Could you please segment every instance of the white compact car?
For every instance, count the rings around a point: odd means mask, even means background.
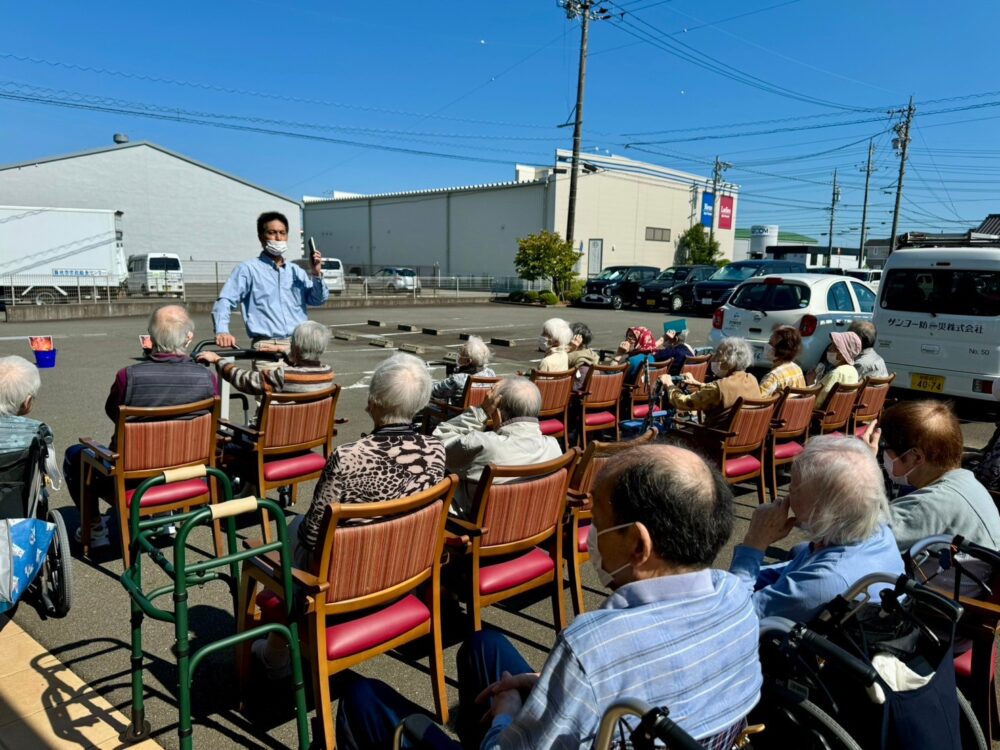
[[[329,291],[333,294],[339,296],[345,291],[345,280],[343,268],[341,261],[336,258],[329,258],[323,257],[321,265],[324,280]],[[303,258],[301,259],[295,259],[294,263],[310,273],[312,269],[312,263],[310,258]]]
[[[365,279],[364,284],[368,292],[388,292],[392,293],[399,292],[420,293],[422,289],[420,280],[413,269],[398,267],[385,267]]]
[[[810,274],[784,274],[752,278],[737,287],[725,305],[714,312],[709,340],[714,347],[725,337],[735,336],[746,339],[753,347],[756,367],[770,367],[772,363],[765,355],[765,347],[774,328],[789,325],[799,329],[803,339],[803,348],[797,361],[804,370],[812,369],[821,359],[830,342],[829,333],[846,330],[855,319],[871,320],[877,294],[866,284],[845,276]]]

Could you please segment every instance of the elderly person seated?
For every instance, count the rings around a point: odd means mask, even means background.
[[[332,384],[335,374],[330,366],[319,362],[320,358],[325,352],[330,339],[330,329],[316,321],[306,321],[295,327],[290,340],[290,348],[284,359],[274,367],[256,370],[240,368],[231,362],[224,362],[216,352],[207,351],[199,353],[196,358],[200,362],[214,364],[219,375],[238,390],[248,394],[261,395],[266,391],[289,393],[303,393],[319,391],[329,388]]]
[[[627,328],[625,340],[620,343],[613,360],[616,364],[627,363],[628,367],[626,371],[625,383],[634,383],[642,366],[652,364],[654,360],[654,353],[656,349],[656,342],[650,329],[640,326]]]
[[[989,493],[970,471],[961,468],[964,441],[959,422],[948,403],[930,400],[901,402],[887,409],[880,425],[873,423],[865,433],[865,439],[874,454],[881,440],[883,466],[891,481],[897,485],[917,488],[890,503],[890,522],[900,550],[904,551],[924,537],[936,534],[961,535],[972,542],[994,550],[1000,549],[1000,514]]]
[[[831,341],[825,353],[825,363],[818,364],[810,374],[810,382],[820,382],[821,388],[817,395],[817,408],[821,408],[825,405],[830,393],[837,384],[853,385],[859,382],[858,374],[853,365],[855,358],[861,353],[861,341],[857,334],[850,332],[832,332],[830,335]]]
[[[593,333],[587,325],[581,322],[576,322],[570,326],[573,334],[568,353],[568,366],[576,370],[575,375],[574,390],[581,389],[587,373],[592,366],[598,363],[600,359],[599,355],[590,348],[593,338]]]
[[[573,332],[567,321],[557,318],[551,318],[544,323],[538,342],[539,351],[544,352],[545,356],[540,360],[537,370],[541,372],[561,372],[569,369],[568,356],[569,346],[573,337]]]
[[[484,341],[479,336],[470,336],[466,343],[458,349],[457,367],[448,377],[433,384],[431,394],[431,398],[447,402],[453,405],[461,405],[463,400],[465,385],[470,375],[485,377],[496,377],[495,373],[488,365],[491,353]]]
[[[801,351],[802,339],[798,329],[791,326],[779,326],[772,331],[764,356],[772,361],[772,369],[760,380],[760,392],[763,397],[769,397],[777,394],[787,388],[802,388],[806,385],[804,375],[800,366],[794,361]]]
[[[30,412],[41,385],[40,375],[35,365],[20,356],[13,355],[0,358],[0,417],[17,417],[26,415]]]
[[[713,426],[722,419],[739,398],[756,400],[760,398],[760,390],[756,378],[745,370],[753,363],[753,353],[749,344],[743,339],[735,337],[727,337],[720,342],[711,356],[710,367],[715,380],[708,383],[701,383],[688,373],[683,373],[685,388],[673,385],[670,375],[661,375],[661,381],[668,387],[667,398],[672,408],[678,411],[704,411],[706,425]],[[691,387],[694,392],[686,393],[686,387]]]
[[[860,380],[868,377],[888,377],[888,372],[885,361],[874,349],[877,339],[877,329],[872,322],[864,320],[856,320],[849,326],[848,331],[856,334],[860,339],[862,346],[861,352],[855,359],[853,365],[857,371]]]
[[[657,350],[654,355],[655,362],[671,361],[669,375],[679,375],[687,358],[695,355],[695,351],[687,342],[689,331],[685,329],[680,331],[672,330],[665,331],[663,336],[657,341]]]
[[[488,464],[508,466],[528,466],[547,462],[563,455],[557,439],[542,434],[538,418],[543,399],[536,385],[524,377],[505,377],[495,384],[481,407],[472,407],[456,417],[438,425],[433,434],[445,442],[447,470],[458,474],[461,479],[452,506],[452,512],[462,517],[468,517],[479,479]]]
[[[861,440],[851,437],[830,435],[812,438],[793,464],[788,498],[756,508],[743,542],[735,548],[730,571],[740,577],[753,593],[754,606],[759,617],[778,616],[807,623],[829,601],[869,573],[880,572],[895,576],[904,573],[902,560],[888,522],[887,498],[877,462]],[[788,561],[767,566],[761,564],[769,546],[786,537],[795,525],[807,534],[811,541],[795,546]]]

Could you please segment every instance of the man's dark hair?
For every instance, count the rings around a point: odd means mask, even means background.
[[[712,479],[706,483],[703,471],[689,472],[684,467],[663,459],[662,449],[636,448],[627,459],[626,467],[619,471],[611,490],[611,504],[616,523],[641,522],[649,531],[656,554],[665,561],[683,566],[704,568],[710,565],[731,535],[733,523],[733,495],[729,486],[714,467],[704,464]]]
[[[272,221],[277,220],[282,222],[287,232],[289,228],[289,223],[287,217],[282,213],[274,211],[261,213],[257,219],[257,231],[258,237],[262,236],[266,225]]]
[[[582,345],[586,347],[591,343],[593,336],[591,329],[585,324],[581,322],[576,322],[571,325],[571,329],[574,336],[579,335],[582,341]]]

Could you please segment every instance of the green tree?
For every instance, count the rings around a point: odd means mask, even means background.
[[[717,264],[720,259],[721,252],[718,240],[711,240],[701,224],[695,224],[680,236],[678,246],[687,263],[696,264]]]
[[[573,248],[571,243],[564,241],[558,233],[542,230],[541,231],[518,239],[518,251],[514,261],[514,265],[519,277],[530,281],[546,278],[551,279],[554,292],[561,296],[562,292],[569,288],[575,276],[574,268],[579,259],[579,255]]]

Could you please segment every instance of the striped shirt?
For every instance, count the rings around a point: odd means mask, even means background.
[[[559,636],[535,686],[516,716],[497,715],[481,746],[490,749],[580,748],[592,746],[604,710],[621,697],[633,697],[670,710],[670,718],[699,741],[728,731],[743,719],[758,701],[762,679],[758,653],[758,623],[748,591],[736,577],[722,571],[708,569],[690,573],[660,577],[626,584],[609,597],[601,609],[581,615]]]
[[[760,380],[760,390],[763,397],[769,397],[787,388],[806,388],[805,379],[801,367],[794,362],[785,362],[775,367]]]
[[[229,362],[219,361],[216,366],[221,377],[229,382],[239,391],[254,395],[262,395],[265,391],[287,393],[306,393],[324,390],[332,386],[335,374],[330,366],[316,362],[296,365],[284,363],[276,367],[259,370],[251,370],[240,368]]]

